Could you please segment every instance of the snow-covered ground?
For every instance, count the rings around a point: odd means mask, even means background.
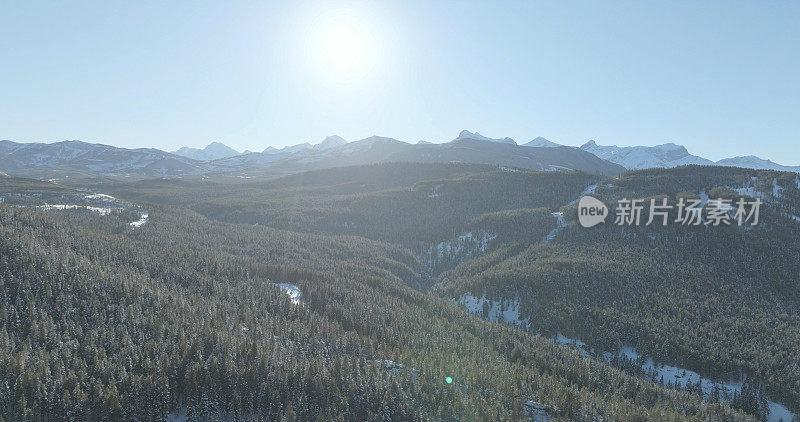
[[[536,422],[540,422],[547,421],[551,420],[556,409],[552,408],[549,406],[533,401],[527,401],[524,405],[524,409],[525,413],[532,421]]]
[[[530,322],[528,318],[520,319],[520,304],[519,300],[504,300],[496,301],[488,299],[484,296],[479,298],[468,293],[463,295],[459,298],[458,303],[466,308],[468,312],[482,317],[487,320],[495,322],[502,322],[518,326],[523,327],[527,330],[530,326]],[[484,307],[489,311],[484,315]]]
[[[111,210],[119,211],[119,209],[106,207],[97,207],[80,205],[68,204],[46,204],[37,206],[34,208],[45,210],[61,210],[82,209],[86,209],[90,211],[94,212],[102,216],[108,215],[113,211]]]
[[[551,230],[542,240],[541,243],[547,243],[553,240],[557,235],[563,228],[567,227],[567,222],[563,215],[563,213],[559,212],[550,213],[557,219],[557,223],[556,227]]]
[[[90,211],[102,216],[106,216],[114,213],[118,213],[130,208],[139,209],[139,207],[134,204],[125,203],[110,195],[99,193],[84,193],[66,194],[44,197],[39,193],[30,194],[14,193],[2,193],[0,196],[0,202],[4,202],[5,198],[23,198],[36,200],[33,204],[17,205],[18,206],[48,211],[53,210],[59,211],[83,209]],[[141,210],[139,219],[128,224],[132,228],[139,228],[146,224],[149,220],[149,213],[145,210]],[[56,203],[48,203],[54,199],[59,202]],[[38,202],[43,205],[33,205]]]
[[[115,202],[116,200],[117,199],[112,196],[104,194],[94,193],[96,194],[88,194],[84,195],[84,199],[91,200],[113,201]]]
[[[566,227],[568,223],[564,217],[562,212],[552,212],[551,215],[557,220],[557,224],[541,241],[541,243],[547,243],[553,240],[558,234],[562,230]],[[571,206],[577,204],[583,196],[595,194],[598,184],[592,184],[585,188],[578,197],[567,203],[565,206]]]
[[[772,189],[766,192],[762,190],[757,186],[758,178],[756,177],[752,177],[749,182],[744,183],[740,186],[728,186],[726,187],[736,192],[740,195],[755,198],[759,198],[765,201],[769,201],[783,198],[783,192],[784,188],[778,185],[776,177],[772,181]]]
[[[496,234],[482,231],[474,232],[471,231],[460,235],[456,239],[441,242],[437,244],[430,244],[422,243],[421,250],[417,258],[422,265],[432,275],[437,268],[448,268],[467,259],[476,257],[486,253],[490,242],[498,237]]]
[[[775,198],[782,198],[783,196],[782,191],[785,189],[777,184],[777,179],[773,179],[773,188],[772,193]]]
[[[291,301],[295,304],[299,304],[302,296],[302,293],[299,287],[293,284],[287,283],[274,283],[278,286],[290,297]]]
[[[142,212],[139,220],[129,223],[129,225],[133,228],[139,228],[145,225],[149,220],[149,214],[146,212]]]
[[[560,332],[551,340],[558,344],[571,346],[575,348],[580,351],[583,356],[588,358],[591,357],[590,350],[587,344],[578,339],[573,339],[565,336]]]
[[[590,195],[594,194],[595,193],[598,186],[597,184],[593,184],[588,186],[584,190],[579,196],[568,203],[567,202],[566,206],[571,206],[577,204],[583,196]]]
[[[641,368],[651,378],[659,381],[663,379],[664,384],[684,389],[689,385],[700,385],[704,398],[708,399],[713,393],[718,392],[721,398],[729,400],[733,397],[734,393],[740,393],[746,379],[743,375],[742,379],[724,380],[713,380],[704,377],[692,370],[676,366],[661,364],[656,364],[652,358],[639,354],[633,347],[625,346],[615,353],[605,352],[600,354],[606,362],[611,362],[614,357],[623,356],[633,361],[643,362]],[[768,422],[787,421],[792,421],[795,415],[782,404],[768,400],[769,413]],[[575,347],[586,357],[591,357],[591,350],[582,340],[570,338],[558,333],[556,337],[552,339],[555,343]]]
[[[745,378],[730,380],[712,380],[688,369],[676,366],[661,364],[656,364],[652,358],[640,354],[632,347],[626,346],[615,352],[607,352],[597,353],[584,342],[579,339],[568,337],[559,332],[556,336],[550,339],[554,343],[576,348],[586,359],[597,355],[609,363],[617,356],[625,357],[633,361],[641,362],[641,367],[650,379],[661,380],[678,388],[686,388],[689,383],[694,386],[699,384],[706,400],[715,392],[719,392],[720,397],[730,400],[735,392],[740,393],[744,384]],[[455,302],[465,307],[468,312],[493,322],[502,322],[524,328],[529,331],[531,326],[529,318],[521,319],[519,307],[520,303],[518,299],[512,300],[490,300],[483,296],[479,298],[469,293],[465,293]],[[780,403],[768,400],[769,413],[768,422],[791,421],[796,415]],[[484,303],[488,309],[484,312]],[[535,336],[539,337],[538,332]]]

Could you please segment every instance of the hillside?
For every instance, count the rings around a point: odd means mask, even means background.
[[[214,221],[185,208],[149,203],[128,196],[118,201],[148,208],[151,217],[145,226],[131,227],[120,215],[73,209],[38,209],[36,203],[13,206],[0,202],[0,319],[0,383],[0,415],[6,420],[42,419],[149,420],[183,417],[188,419],[493,420],[517,419],[536,414],[568,419],[641,417],[747,420],[747,415],[720,404],[653,384],[518,329],[486,321],[466,313],[453,301],[410,288],[422,279],[416,258],[407,247],[357,236],[295,232],[282,229]],[[292,176],[275,183],[290,189],[336,196],[353,188],[335,180],[352,180],[353,169],[335,169],[324,173]],[[466,166],[428,166],[427,176],[446,177],[484,174]],[[7,193],[23,186],[35,201],[35,190],[53,186],[4,177],[0,190]],[[392,189],[391,176],[379,187],[383,165],[359,170],[364,178],[379,181],[371,189]],[[505,216],[501,214],[470,223],[490,227]],[[177,193],[183,189],[151,185],[150,192]],[[74,192],[70,195],[104,195],[108,192]],[[536,212],[515,217],[535,220]],[[418,183],[411,177],[398,184]]]
[[[172,204],[184,203],[209,219],[332,235],[353,235],[396,244],[416,255],[417,277],[405,277],[406,284],[450,300],[487,319],[521,326],[530,335],[561,342],[581,341],[583,354],[659,384],[678,387],[693,390],[701,378],[706,400],[717,388],[721,399],[758,416],[770,414],[769,407],[797,410],[799,389],[795,371],[798,339],[798,256],[800,232],[800,180],[795,173],[700,166],[635,171],[611,178],[576,172],[507,171],[489,165],[387,164],[314,171],[265,182],[226,184],[218,182],[160,182],[153,186],[103,186],[125,197]],[[764,201],[760,224],[754,228],[669,226],[621,227],[609,224],[586,230],[575,223],[575,201],[588,191],[608,204],[622,198],[668,198],[673,204],[678,197],[719,198],[758,197]],[[631,363],[634,355],[653,359],[653,365]],[[689,378],[672,378],[688,370]]]

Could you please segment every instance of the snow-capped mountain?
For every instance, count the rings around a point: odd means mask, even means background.
[[[609,174],[619,174],[625,170],[659,167],[673,167],[690,164],[732,166],[800,172],[800,167],[783,166],[754,156],[729,158],[715,162],[689,153],[685,147],[671,143],[654,146],[636,146],[630,147],[602,146],[591,140],[579,148],[559,145],[540,136],[523,145],[518,145],[510,138],[495,139],[463,130],[455,140],[439,144],[423,142],[412,144],[385,137],[373,136],[350,143],[338,136],[329,136],[317,144],[305,143],[279,148],[269,147],[262,151],[240,154],[220,143],[213,143],[202,150],[183,148],[178,151],[199,158],[195,159],[154,149],[128,149],[77,141],[26,144],[0,140],[0,171],[15,176],[50,178],[73,176],[98,176],[171,177],[212,173],[247,172],[251,174],[276,175],[333,167],[388,162],[423,162],[495,164],[504,167],[516,167],[539,170],[579,170]]]
[[[207,167],[201,162],[152,148],[127,149],[100,144],[95,144],[78,141],[67,141],[48,144],[44,143],[19,143],[8,141],[0,141],[0,171],[17,176],[27,176],[38,177],[46,175],[52,177],[69,174],[118,175],[132,175],[148,177],[176,176],[190,174],[197,174],[207,171]]]
[[[341,166],[371,164],[385,162],[411,162],[472,163],[495,164],[506,167],[516,167],[540,170],[563,170],[572,169],[609,174],[617,174],[624,171],[623,167],[603,160],[591,154],[572,147],[525,147],[517,145],[509,138],[497,140],[463,130],[459,137],[449,143],[435,144],[424,142],[412,144],[386,137],[374,136],[352,142],[345,142],[339,137],[329,137],[318,145],[301,144],[302,148],[296,146],[258,154],[252,154],[215,161],[215,165],[231,169],[245,169],[271,175]]]
[[[760,169],[765,169],[800,172],[800,166],[785,166],[754,156],[746,156],[723,159],[715,162],[702,157],[690,154],[684,146],[671,143],[662,144],[650,147],[646,146],[620,147],[614,145],[608,146],[599,145],[594,141],[590,141],[579,148],[601,158],[621,165],[627,169],[668,168],[686,165],[714,165]]]
[[[182,147],[173,153],[177,155],[201,161],[209,161],[239,155],[239,152],[219,142],[212,142],[204,148],[200,149],[188,147]]]
[[[346,140],[339,136],[333,135],[334,136],[329,136],[325,138],[322,142],[318,144],[313,146],[316,150],[329,150],[347,144]]]
[[[580,147],[580,149],[591,153],[603,159],[619,164],[628,169],[639,169],[659,167],[669,168],[684,165],[694,164],[703,165],[714,165],[713,161],[697,156],[691,155],[685,147],[672,143],[668,143],[651,147],[645,146],[619,147],[614,145],[608,146],[599,145],[591,140]]]
[[[786,166],[778,164],[770,160],[762,159],[758,157],[750,155],[751,156],[742,156],[724,159],[720,160],[716,162],[716,165],[759,169],[765,169],[781,171],[800,172],[800,166]]]
[[[545,138],[540,136],[535,138],[529,142],[522,144],[523,146],[538,147],[557,147],[561,145],[548,140]]]
[[[502,138],[491,138],[484,136],[477,132],[471,132],[466,130],[462,130],[457,138],[453,139],[456,141],[467,139],[486,141],[500,143],[516,145],[516,142],[512,139],[508,137]]]

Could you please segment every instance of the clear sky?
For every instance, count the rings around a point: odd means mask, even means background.
[[[106,1],[8,1],[0,5],[0,138],[23,142],[76,139],[125,147],[156,147],[168,150],[220,141],[239,150],[321,141],[326,135],[337,134],[354,141],[374,134],[410,141],[449,142],[463,128],[494,137],[510,136],[522,144],[539,135],[566,145],[580,145],[592,138],[601,144],[644,145],[673,142],[685,145],[690,152],[713,159],[753,154],[784,164],[800,163],[800,1],[647,1],[525,2],[407,1],[388,2]]]

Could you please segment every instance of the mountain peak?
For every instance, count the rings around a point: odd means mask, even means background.
[[[341,137],[337,135],[330,135],[332,136],[327,136],[319,145],[327,147],[330,147],[343,145],[347,143],[347,141]]]
[[[174,152],[177,155],[201,161],[208,161],[240,155],[239,152],[218,141],[213,141],[204,148],[200,149],[188,147],[183,147]]]
[[[524,146],[537,147],[555,147],[560,146],[559,144],[552,142],[543,137],[539,136],[527,143],[523,144]]]
[[[599,157],[621,165],[629,169],[638,169],[659,167],[666,168],[692,164],[703,165],[713,164],[713,162],[704,158],[690,154],[684,146],[672,143],[667,143],[654,146],[635,146],[619,147],[615,145],[599,145],[592,140],[579,147],[583,150],[591,153]]]
[[[516,143],[513,139],[508,137],[502,138],[491,138],[484,136],[477,132],[471,132],[467,130],[462,130],[459,134],[459,136],[453,141],[457,141],[467,139],[478,140],[498,143],[502,143],[516,145]]]
[[[221,154],[227,154],[238,155],[239,152],[218,141],[214,141],[207,145],[203,150],[207,152],[211,152]]]

